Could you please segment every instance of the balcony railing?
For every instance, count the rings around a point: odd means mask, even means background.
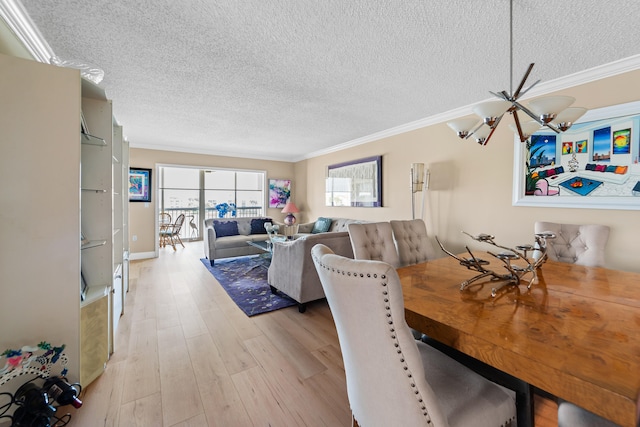
[[[201,234],[202,222],[199,218],[199,209],[195,207],[179,208],[167,208],[163,211],[170,214],[173,223],[180,214],[185,214],[185,220],[180,233],[181,240],[197,240],[202,238]],[[249,207],[237,207],[235,217],[251,217],[263,215],[263,207],[251,206]],[[218,218],[218,211],[212,207],[207,207],[205,210],[205,219]],[[233,217],[233,213],[230,211],[223,217],[228,218]]]

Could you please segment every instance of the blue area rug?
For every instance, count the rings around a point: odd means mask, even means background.
[[[215,265],[211,266],[208,259],[201,259],[202,263],[214,276],[241,310],[249,317],[291,306],[296,305],[295,301],[279,291],[275,294],[271,292],[270,287],[267,282],[267,272],[270,261],[259,256],[246,256],[215,260]]]

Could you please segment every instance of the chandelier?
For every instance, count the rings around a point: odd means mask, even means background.
[[[544,127],[558,133],[568,130],[576,120],[586,113],[586,108],[578,107],[570,107],[576,99],[569,96],[549,96],[536,99],[531,101],[525,107],[518,100],[541,80],[539,80],[523,90],[526,81],[534,66],[534,62],[530,64],[516,90],[513,92],[513,0],[510,0],[510,94],[505,90],[498,92],[489,92],[500,100],[483,102],[475,106],[472,110],[481,120],[477,118],[462,118],[447,122],[448,126],[454,130],[460,138],[465,139],[473,136],[477,142],[483,146],[487,144],[498,125],[506,113],[510,113],[514,119],[514,124],[509,127],[518,135],[521,142],[526,141],[530,135]],[[532,119],[523,122],[519,114],[520,112]]]

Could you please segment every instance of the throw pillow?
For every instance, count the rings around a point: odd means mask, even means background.
[[[585,170],[594,171],[596,167],[596,165],[594,164],[587,164],[585,168]]]
[[[239,235],[238,226],[236,221],[214,221],[214,229],[216,233],[216,238],[228,236]]]
[[[251,220],[251,227],[250,234],[267,234],[267,232],[264,226],[265,222],[271,222],[273,221],[269,218],[257,218]]]
[[[597,164],[595,168],[595,171],[600,172],[605,172],[606,169],[606,165],[601,164]]]
[[[615,172],[617,174],[625,174],[627,171],[628,166],[617,166]]]
[[[610,172],[615,173],[616,169],[616,166],[612,165],[608,165],[606,168],[605,172]]]
[[[328,232],[332,222],[332,219],[330,218],[319,217],[316,221],[313,228],[311,232],[313,234]]]

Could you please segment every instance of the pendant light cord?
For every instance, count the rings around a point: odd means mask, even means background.
[[[514,93],[513,90],[513,0],[510,0],[510,33],[509,37],[510,37],[509,41],[510,51],[510,94],[512,97]]]

